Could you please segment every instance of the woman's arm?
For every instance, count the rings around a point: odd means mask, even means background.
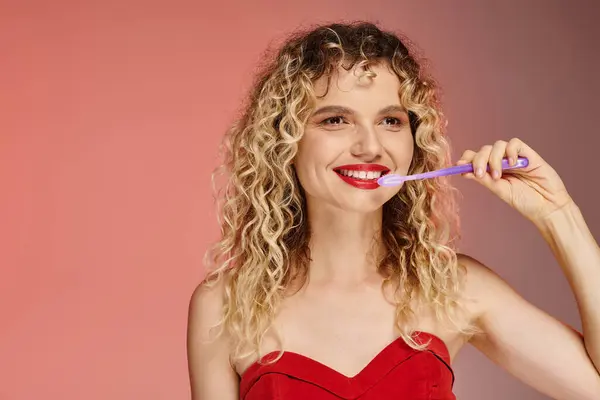
[[[213,289],[200,286],[195,290],[191,298],[189,306],[187,338],[187,347],[188,365],[192,400],[235,400],[239,399],[238,375],[231,366],[229,360],[229,344],[225,335],[213,341],[214,333],[211,329],[221,318],[223,285],[216,285]]]
[[[600,344],[600,297],[598,291],[600,287],[600,249],[590,233],[577,207],[573,204],[554,214],[547,220],[548,225],[539,227],[564,270],[574,291],[581,313],[584,331],[584,336],[532,305],[516,293],[510,286],[491,270],[475,259],[464,255],[459,255],[459,262],[468,269],[466,295],[474,298],[478,303],[476,320],[484,334],[474,336],[471,343],[494,362],[523,382],[554,399],[577,400],[600,399],[600,375],[595,366],[599,365],[598,351]]]
[[[479,301],[475,319],[485,334],[475,336],[471,343],[494,361],[524,382],[555,399],[600,399],[600,277],[600,251],[583,218],[558,174],[544,159],[520,139],[514,138],[507,142],[499,140],[492,145],[483,146],[478,152],[466,150],[457,164],[472,162],[475,173],[464,174],[466,178],[474,180],[490,190],[535,225],[549,245],[568,279],[578,304],[583,326],[583,336],[524,300],[494,273],[477,261],[467,256],[461,256],[460,261],[468,270],[466,295]],[[518,157],[525,157],[529,162],[525,168],[502,171],[502,160],[507,157],[511,166]],[[543,287],[543,278],[538,282]]]
[[[574,293],[581,317],[585,345],[587,352],[595,366],[596,370],[600,373],[600,248],[591,233],[578,207],[574,203],[570,203],[544,220],[538,227],[543,236],[563,270]]]

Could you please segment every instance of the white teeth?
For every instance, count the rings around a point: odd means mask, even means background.
[[[382,174],[381,170],[377,172],[373,171],[369,171],[343,170],[339,170],[339,173],[344,176],[348,176],[357,179],[369,180],[378,179]]]

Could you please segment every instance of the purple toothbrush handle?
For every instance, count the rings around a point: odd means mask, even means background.
[[[411,180],[432,178],[466,173],[473,172],[473,166],[471,162],[467,164],[461,165],[423,173],[406,176],[396,175],[395,174],[385,175],[378,179],[379,186],[393,186],[398,185],[406,181]],[[528,159],[523,157],[518,157],[515,166],[510,166],[506,158],[502,160],[501,167],[502,170],[521,168],[528,166]],[[487,169],[489,172],[489,165]]]
[[[451,167],[435,171],[414,175],[412,176],[419,180],[418,176],[421,178],[429,178],[445,176],[466,173],[473,172],[473,167],[472,163],[468,163],[463,165]],[[502,159],[501,166],[502,171],[503,170],[527,167],[528,163],[528,159],[522,157],[518,157],[516,164],[514,166],[510,166],[506,158]],[[489,171],[491,167],[487,166],[486,170]]]

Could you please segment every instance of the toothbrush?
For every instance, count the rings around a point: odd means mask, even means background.
[[[404,176],[396,174],[390,174],[380,177],[376,182],[381,186],[391,187],[399,185],[406,181],[412,180],[433,178],[466,173],[473,172],[473,167],[472,163],[466,164],[423,173]],[[529,163],[527,158],[522,157],[518,157],[515,166],[510,166],[507,159],[503,159],[501,164],[502,170],[521,168],[527,167]],[[490,170],[489,165],[486,171]]]

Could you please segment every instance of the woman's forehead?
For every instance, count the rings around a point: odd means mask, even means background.
[[[359,104],[373,102],[398,103],[399,99],[400,81],[396,74],[384,65],[374,65],[369,67],[368,71],[361,67],[354,67],[349,70],[340,68],[328,76],[324,76],[315,82],[314,87],[316,98],[316,104],[335,104],[352,103]]]

